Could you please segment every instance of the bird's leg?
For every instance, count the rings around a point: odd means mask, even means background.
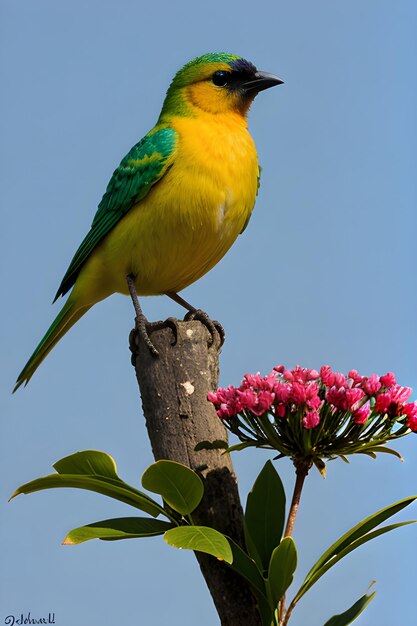
[[[148,321],[142,311],[138,298],[135,285],[134,276],[130,274],[126,276],[129,292],[136,312],[135,323],[136,331],[143,339],[151,354],[156,357],[160,355],[152,343],[147,331]],[[130,337],[130,342],[132,345],[132,337]]]
[[[225,339],[225,332],[223,326],[216,320],[212,320],[206,312],[200,309],[197,309],[191,305],[175,292],[165,292],[166,295],[180,305],[187,309],[188,313],[184,317],[184,321],[193,320],[199,320],[206,326],[211,336],[211,343],[213,343],[216,331],[220,338],[220,348],[223,344]]]
[[[188,312],[194,313],[198,310],[197,309],[191,305],[175,292],[166,292],[165,296],[166,295],[180,305],[187,309]]]

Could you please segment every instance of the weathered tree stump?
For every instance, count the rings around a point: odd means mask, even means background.
[[[177,321],[176,342],[172,328],[163,326],[150,332],[151,339],[159,353],[159,357],[153,357],[141,339],[137,346],[137,335],[131,334],[131,347],[147,428],[155,459],[167,459],[177,461],[199,471],[204,481],[204,497],[192,517],[198,524],[212,527],[229,536],[240,545],[244,543],[243,524],[243,514],[230,455],[218,450],[205,450],[195,451],[195,446],[202,441],[227,440],[226,429],[217,417],[214,406],[206,400],[208,392],[217,389],[219,370],[219,340],[210,343],[210,336],[206,328],[198,321]],[[196,556],[219,615],[222,626],[260,626],[261,622],[256,606],[256,601],[247,583],[223,563],[208,555],[196,551]]]

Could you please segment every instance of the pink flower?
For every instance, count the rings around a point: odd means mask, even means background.
[[[316,370],[312,369],[302,368],[298,364],[292,371],[283,369],[283,375],[285,379],[291,382],[295,381],[301,383],[306,383],[312,380],[316,380],[319,376],[319,374]]]
[[[291,398],[292,402],[293,402],[297,405],[303,405],[306,401],[306,389],[304,385],[298,382],[294,382],[292,385]]]
[[[241,388],[246,388],[251,387],[258,390],[271,390],[276,381],[276,378],[274,372],[265,377],[262,377],[259,372],[256,374],[245,374],[242,383]]]
[[[234,410],[238,409],[237,412],[244,410],[248,410],[258,416],[262,415],[266,411],[270,409],[275,397],[274,393],[267,390],[256,391],[251,388],[246,388],[242,390],[238,388],[237,393],[237,402],[235,399]]]
[[[286,411],[287,406],[283,404],[279,404],[275,406],[275,413],[278,417],[283,418],[285,417]]]
[[[255,374],[246,373],[243,378],[241,385],[241,388],[254,387],[258,385],[262,379],[260,372],[258,372]]]
[[[362,389],[356,387],[354,388],[350,388],[346,389],[346,396],[348,403],[348,408],[351,410],[357,409],[358,407],[357,405],[364,396],[365,395]]]
[[[292,369],[286,369],[284,365],[277,365],[266,377],[258,373],[245,375],[239,388],[231,386],[208,393],[207,399],[214,404],[217,414],[225,423],[227,427],[235,432],[233,419],[240,425],[244,426],[255,442],[260,434],[256,426],[256,419],[268,412],[272,416],[271,424],[279,438],[285,434],[281,420],[287,420],[285,429],[289,428],[299,435],[300,419],[305,429],[315,429],[320,422],[322,414],[327,416],[329,431],[336,437],[346,438],[346,446],[352,445],[350,429],[345,430],[346,418],[359,425],[364,425],[353,438],[357,436],[359,441],[371,440],[375,432],[365,426],[379,416],[388,416],[391,420],[383,423],[381,433],[387,439],[395,437],[395,430],[390,430],[406,422],[409,429],[417,433],[417,402],[408,403],[412,390],[408,387],[402,387],[396,383],[395,376],[391,371],[380,377],[376,374],[366,377],[360,376],[356,370],[350,370],[347,378],[341,373],[331,371],[331,366],[325,365],[320,369],[320,373],[313,369],[303,368],[299,365]],[[376,421],[374,427],[379,428],[380,422]],[[396,426],[397,418],[401,419]]]
[[[393,386],[386,392],[380,393],[376,396],[375,407],[376,412],[381,413],[388,413],[390,417],[396,417],[402,414],[403,407],[407,402],[412,392],[412,389],[408,387],[402,387],[398,385]]]
[[[409,427],[411,431],[416,432],[417,432],[417,417],[413,416],[408,418],[407,423],[408,429]]]
[[[287,408],[287,404],[289,400],[291,391],[291,385],[287,383],[280,382],[276,382],[274,386],[275,402],[275,413],[279,418],[284,418],[286,413]]]
[[[333,386],[327,390],[326,396],[326,400],[332,404],[337,409],[345,411],[349,408],[349,403],[348,399],[346,395],[346,389],[343,387],[339,387]]]
[[[370,396],[375,396],[381,388],[381,383],[378,375],[377,374],[373,374],[368,378],[363,381],[362,386],[362,387],[366,393]]]
[[[319,385],[316,383],[309,383],[306,389],[306,403],[309,409],[313,409],[315,410],[319,409],[322,404],[322,400],[320,398],[318,394],[319,390]]]
[[[326,365],[321,367],[320,372],[320,377],[323,383],[328,387],[334,387],[332,386],[341,387],[347,387],[347,380],[345,376],[340,373],[332,372],[330,366]]]
[[[320,417],[318,412],[314,410],[315,411],[308,411],[303,418],[303,424],[306,429],[312,429],[316,427],[319,423],[320,421]]]
[[[293,382],[294,380],[294,378],[291,370],[285,369],[284,369],[282,373],[283,378],[287,381],[289,382]]]
[[[356,370],[353,369],[348,372],[348,378],[349,378],[353,381],[353,385],[359,385],[361,384],[364,377],[358,374],[357,370]]]
[[[403,414],[408,416],[409,417],[417,417],[417,402],[413,402],[405,405],[402,410]]]
[[[237,394],[237,389],[230,385],[227,389],[220,388],[215,392],[209,392],[207,397],[209,401],[213,403],[217,409],[217,415],[222,419],[226,419],[237,415],[242,409],[242,407]]]
[[[275,398],[277,403],[287,403],[291,392],[291,385],[287,383],[276,382],[273,389],[275,394]]]
[[[252,388],[247,388],[242,391],[239,388],[237,391],[238,401],[241,410],[252,410],[253,407],[256,406],[257,400],[257,394]]]
[[[230,403],[220,403],[217,413],[221,419],[225,419],[236,416],[238,414],[239,410],[240,407],[235,407],[234,403],[228,402]]]
[[[255,405],[251,409],[254,414],[258,416],[262,415],[264,413],[269,409],[270,409],[275,397],[274,394],[268,391],[260,391],[257,396]]]
[[[363,398],[365,394],[361,389],[357,388],[349,388],[332,386],[328,391],[327,389],[326,398],[336,408],[344,411],[348,410],[352,410],[359,401]]]
[[[332,374],[330,365],[325,365],[320,368],[320,377],[323,383],[324,384],[328,386],[329,382],[329,378]]]
[[[417,402],[406,404],[403,408],[403,414],[408,416],[407,425],[413,432],[417,432]]]
[[[369,402],[368,402],[358,409],[353,413],[353,421],[357,424],[364,424],[367,420],[369,416],[370,412],[370,407]]]
[[[328,386],[332,386],[333,384],[333,374],[329,365],[325,365],[320,368],[320,377],[324,385]]]
[[[225,403],[221,403],[219,408],[217,411],[217,415],[222,419],[227,419],[231,417],[234,417],[237,413],[229,404]]]
[[[375,407],[375,411],[382,414],[386,413],[391,403],[391,394],[392,393],[389,392],[385,393],[379,393],[376,398]]]
[[[396,403],[402,405],[406,403],[410,397],[412,392],[412,388],[408,387],[403,387],[396,385],[392,391],[391,400]]]
[[[380,381],[383,386],[387,387],[391,387],[396,385],[396,379],[394,373],[390,372],[389,372],[385,375],[380,377]]]
[[[348,383],[346,377],[341,373],[333,373],[334,379],[334,384],[338,386],[342,386],[347,387],[348,385]]]

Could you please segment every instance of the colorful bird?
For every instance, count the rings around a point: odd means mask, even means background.
[[[253,64],[238,56],[225,53],[209,53],[186,64],[175,76],[169,88],[158,120],[155,126],[123,159],[111,178],[88,233],[77,250],[56,294],[55,300],[73,288],[69,297],[17,379],[15,390],[23,383],[27,384],[37,368],[57,342],[93,305],[116,292],[132,295],[137,313],[136,326],[152,352],[157,353],[146,332],[147,321],[142,312],[136,295],[167,295],[212,326],[209,316],[189,305],[177,293],[200,278],[219,262],[249,222],[259,184],[259,169],[255,145],[247,127],[247,112],[258,92],[283,82],[274,75],[257,70]]]

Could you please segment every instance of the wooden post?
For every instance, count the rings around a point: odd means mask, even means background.
[[[178,322],[175,342],[173,329],[165,325],[150,332],[152,341],[159,353],[159,357],[153,357],[142,341],[137,345],[137,335],[131,334],[131,347],[147,428],[155,459],[166,459],[178,461],[193,469],[204,468],[200,472],[204,480],[205,490],[203,500],[192,517],[198,524],[210,526],[231,537],[239,544],[243,546],[243,514],[230,455],[218,450],[207,450],[195,451],[195,446],[201,441],[227,440],[226,429],[217,416],[213,405],[207,401],[207,393],[217,389],[219,366],[219,343],[208,344],[210,337],[206,328],[198,321]],[[261,626],[261,621],[256,606],[256,601],[246,581],[235,573],[223,563],[208,555],[198,552],[196,556],[219,615],[222,626]]]

